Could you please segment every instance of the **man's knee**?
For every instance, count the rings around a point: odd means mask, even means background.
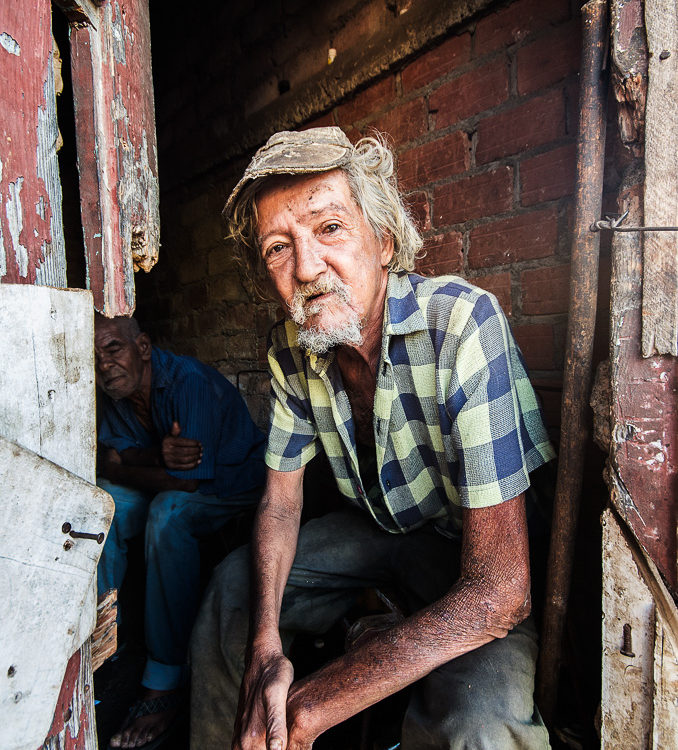
[[[147,538],[158,539],[164,534],[171,530],[182,529],[188,524],[190,512],[190,502],[187,498],[188,493],[172,491],[164,491],[156,494],[149,506],[147,521]]]
[[[411,705],[402,727],[402,750],[498,750],[547,750],[550,746],[547,732],[536,709],[531,716],[520,717],[502,710],[489,710],[486,703],[480,701],[477,705],[470,701],[462,701],[453,705],[451,700],[446,710],[439,712],[433,717],[428,710],[419,715]]]

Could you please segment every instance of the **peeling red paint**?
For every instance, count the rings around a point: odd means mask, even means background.
[[[52,243],[51,228],[51,204],[44,180],[39,176],[38,153],[41,134],[39,124],[40,114],[51,108],[47,101],[52,49],[51,24],[51,5],[49,0],[36,0],[28,14],[21,3],[0,3],[0,109],[5,113],[0,124],[0,277],[2,281],[16,283],[35,283],[37,270],[44,261],[43,248]]]
[[[131,314],[135,305],[133,272],[137,265],[148,271],[158,257],[159,229],[156,142],[150,54],[150,28],[147,2],[114,0],[101,7],[98,28],[88,27],[74,28],[71,33],[72,67],[80,180],[81,210],[88,267],[89,285],[93,292],[95,308],[108,315]],[[133,257],[133,246],[142,252]]]
[[[614,491],[615,503],[636,536],[655,563],[675,595],[678,591],[678,578],[676,568],[676,518],[678,511],[678,360],[670,356],[641,357],[641,296],[642,280],[641,245],[636,239],[615,238],[615,243],[626,243],[618,251],[619,260],[615,264],[616,301],[613,305],[613,353],[611,361],[615,384],[615,396],[612,406],[612,456],[621,489]],[[641,186],[635,186],[622,194],[620,201],[623,210],[630,209],[634,223],[642,223],[641,202]]]

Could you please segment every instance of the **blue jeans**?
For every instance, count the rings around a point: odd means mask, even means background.
[[[115,514],[98,567],[98,592],[102,593],[111,588],[120,589],[126,572],[128,540],[145,530],[146,587],[145,592],[145,634],[148,657],[142,683],[145,687],[162,690],[174,689],[182,683],[186,673],[187,648],[191,630],[200,601],[199,577],[200,573],[199,538],[216,530],[233,517],[257,503],[260,489],[225,499],[197,492],[167,491],[154,495],[112,483],[99,477],[97,483],[114,498]]]
[[[301,528],[295,559],[283,597],[279,628],[286,651],[295,632],[323,633],[351,608],[366,587],[395,586],[410,610],[417,610],[441,597],[459,577],[460,544],[445,538],[429,526],[400,536],[382,532],[364,512],[346,510],[311,521]],[[533,702],[534,676],[538,647],[535,629],[530,618],[506,635],[443,665],[414,685],[402,728],[402,750],[543,750],[549,747],[548,734]],[[191,641],[192,701],[191,708],[191,747],[195,750],[219,750],[229,747],[243,671],[249,612],[249,547],[241,547],[229,555],[216,569],[196,621]]]

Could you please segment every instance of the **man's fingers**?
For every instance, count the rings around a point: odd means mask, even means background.
[[[290,663],[286,661],[280,665],[276,679],[267,684],[263,693],[263,701],[266,719],[267,750],[283,750],[287,743],[287,697],[293,677],[293,671]]]
[[[177,437],[180,435],[181,431],[180,425],[177,421],[173,421],[170,433],[173,437]]]
[[[172,437],[172,439],[167,441],[170,445],[179,448],[192,448],[194,447],[202,451],[202,444],[197,440],[189,438],[177,437]]]

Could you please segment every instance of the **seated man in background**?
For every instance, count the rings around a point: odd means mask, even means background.
[[[200,597],[198,537],[206,535],[258,502],[264,475],[263,455],[264,438],[251,419],[246,406],[236,389],[217,371],[190,357],[178,356],[153,346],[134,318],[120,317],[109,319],[96,314],[95,325],[96,382],[99,389],[98,482],[115,500],[115,515],[98,568],[98,593],[120,588],[127,568],[127,541],[145,530],[145,625],[147,661],[142,681],[144,690],[121,730],[111,740],[110,747],[143,747],[164,734],[175,714],[186,675],[187,644]]]
[[[192,634],[192,748],[199,750],[233,747],[237,750],[307,750],[321,733],[374,703],[416,682],[402,727],[402,750],[489,748],[523,750],[548,748],[548,735],[532,699],[538,640],[530,614],[530,574],[525,498],[530,473],[553,457],[539,406],[505,316],[493,296],[458,277],[423,278],[411,272],[423,241],[406,210],[397,187],[392,153],[381,141],[369,137],[353,145],[338,127],[275,134],[255,156],[226,204],[232,236],[241,244],[252,273],[266,278],[288,317],[272,328],[269,349],[272,391],[266,487],[256,514],[251,552],[246,548],[235,549],[216,570]],[[322,633],[347,612],[367,586],[394,586],[407,605],[409,618],[368,639],[318,671],[297,681],[285,653],[295,632]],[[300,525],[305,465],[323,449],[348,507]]]

